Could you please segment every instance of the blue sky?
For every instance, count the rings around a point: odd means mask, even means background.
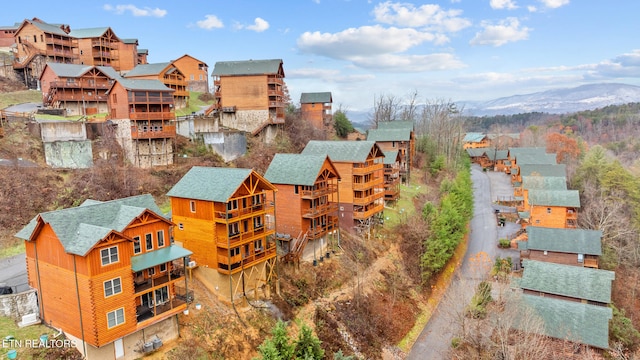
[[[298,102],[302,92],[332,92],[334,106],[356,111],[368,111],[376,97],[390,95],[402,98],[415,91],[421,100],[474,101],[600,82],[617,82],[640,85],[639,1],[618,0],[460,0],[413,2],[346,0],[135,1],[123,2],[78,1],[66,1],[8,2],[0,14],[0,25],[11,25],[26,18],[37,17],[47,22],[69,24],[72,29],[110,26],[118,37],[139,39],[139,48],[149,49],[149,62],[164,62],[189,54],[206,62],[212,71],[217,61],[281,58],[284,62],[285,79],[294,102]]]

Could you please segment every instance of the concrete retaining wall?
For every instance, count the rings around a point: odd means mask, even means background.
[[[245,133],[241,132],[214,132],[212,133],[203,133],[198,136],[202,137],[204,143],[211,146],[213,150],[223,158],[225,162],[228,162],[236,159],[246,153],[247,143]]]
[[[40,124],[41,138],[43,142],[68,141],[82,141],[87,139],[87,134],[85,124],[84,122],[76,122],[57,121],[53,122],[39,122]]]
[[[22,316],[30,314],[39,314],[37,295],[37,291],[33,289],[18,294],[0,295],[0,313],[2,316],[9,317],[16,321],[21,321]]]
[[[83,141],[66,141],[44,142],[44,148],[46,163],[53,168],[65,168],[74,169],[91,168],[93,165],[93,157],[92,144],[90,140],[85,140]]]

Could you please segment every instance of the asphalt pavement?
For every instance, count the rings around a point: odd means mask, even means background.
[[[8,258],[0,259],[0,284],[4,284],[11,287],[14,292],[21,292],[29,289],[26,266],[26,255],[23,253]]]
[[[496,246],[499,237],[505,237],[519,228],[518,224],[506,223],[504,227],[497,227],[495,211],[498,207],[493,205],[493,201],[499,196],[506,195],[511,188],[511,196],[513,192],[508,175],[501,173],[483,172],[478,165],[473,165],[471,171],[471,178],[473,183],[474,205],[474,214],[470,224],[470,231],[467,251],[460,267],[456,272],[452,281],[444,296],[416,341],[407,357],[408,360],[446,359],[450,348],[451,340],[458,331],[457,323],[452,317],[468,304],[475,291],[475,284],[486,278],[496,257],[517,256],[517,251],[500,249]]]

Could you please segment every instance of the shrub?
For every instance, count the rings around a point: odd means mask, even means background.
[[[502,239],[499,239],[499,247],[502,248],[510,248],[511,244],[509,239],[504,238],[500,238]]]
[[[612,307],[613,317],[610,323],[609,337],[612,339],[621,343],[627,348],[633,351],[640,345],[640,333],[634,328],[630,319],[626,317],[624,309],[619,309],[611,303],[610,307]]]

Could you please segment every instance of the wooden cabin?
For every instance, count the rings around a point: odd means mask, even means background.
[[[138,65],[124,75],[124,78],[134,80],[139,80],[143,79],[150,80],[158,80],[163,83],[166,87],[173,90],[174,103],[175,109],[181,109],[187,107],[189,104],[189,93],[187,89],[187,82],[182,72],[170,62],[166,62],[164,63],[159,63]]]
[[[499,172],[503,172],[510,175],[510,163],[508,159],[508,150],[498,150],[494,148],[486,149],[486,155],[490,164],[494,171]]]
[[[92,115],[109,112],[108,97],[107,92],[119,76],[111,67],[53,63],[47,63],[40,77],[40,81],[43,97],[43,106],[66,110],[65,115]]]
[[[580,207],[580,200],[578,190],[544,190],[536,189],[528,191],[527,197],[528,208],[524,209],[529,213],[529,223],[535,226],[555,228],[577,228],[577,212]]]
[[[177,225],[174,235],[175,241],[182,244],[193,251],[192,260],[196,262],[198,268],[196,274],[208,286],[210,290],[224,300],[233,301],[246,296],[248,291],[252,291],[257,297],[257,287],[263,288],[274,277],[276,256],[274,204],[266,200],[274,197],[272,193],[278,189],[252,169],[200,167],[192,167],[166,195],[170,198],[173,220]]]
[[[517,203],[516,207],[518,211],[525,211],[525,209],[529,209],[529,192],[537,190],[548,190],[567,191],[567,179],[563,176],[553,177],[555,176],[523,176],[522,181],[519,186],[514,188],[514,196]]]
[[[401,159],[399,166],[401,179],[404,183],[408,183],[410,179],[411,166],[415,155],[415,138],[413,125],[413,121],[392,121],[388,122],[380,122],[377,129],[372,129],[367,132],[367,140],[373,141],[384,151],[398,151]]]
[[[518,247],[521,259],[535,260],[575,266],[595,268],[599,267],[599,258],[602,254],[602,230],[547,228],[534,226],[528,226],[526,230],[527,240],[518,242]]]
[[[129,130],[125,129],[121,130],[120,136],[126,140],[125,152],[129,160],[138,167],[146,168],[173,164],[173,158],[176,134],[173,89],[168,88],[158,80],[134,80],[121,78],[113,84],[107,93],[109,97],[110,118],[113,122],[118,119],[125,119]]]
[[[489,137],[483,133],[472,132],[468,132],[470,133],[466,133],[463,139],[463,149],[476,148],[486,148],[491,145]]]
[[[221,125],[230,128],[248,132],[255,136],[261,135],[267,143],[272,142],[285,120],[285,90],[283,63],[281,59],[264,60],[230,61],[217,62],[212,73],[214,81],[214,103],[204,114],[216,112],[220,118]]]
[[[339,227],[338,220],[338,183],[340,176],[332,161],[325,155],[281,154],[276,154],[270,164],[264,177],[278,189],[275,195],[275,212],[277,219],[276,236],[279,242],[281,252],[285,260],[298,261],[306,254],[311,254],[309,251],[305,252],[305,246],[313,251],[313,260],[323,259],[325,253],[334,247],[335,243],[329,244],[337,239]]]
[[[0,26],[0,48],[9,48],[16,44],[15,35],[20,24],[13,24],[15,25]]]
[[[401,181],[400,170],[400,165],[403,159],[402,158],[399,151],[383,151],[384,157],[384,185],[385,201],[389,204],[395,204],[400,196],[400,185]]]
[[[328,155],[340,174],[341,180],[338,185],[339,209],[340,228],[349,231],[357,231],[361,233],[370,233],[375,225],[383,221],[384,199],[384,179],[383,174],[384,166],[383,162],[384,154],[378,145],[372,141],[314,141],[309,141],[302,153],[306,155]]]
[[[101,66],[110,66],[117,71],[124,71],[132,69],[135,64],[133,54],[129,53],[120,53],[122,41],[116,35],[112,29],[108,27],[76,29],[70,31],[69,35],[77,39],[78,43],[79,57],[79,64]],[[126,61],[121,62],[126,55],[132,57]],[[122,64],[128,65],[128,68],[123,68]]]
[[[488,156],[485,148],[467,148],[466,151],[472,163],[480,165],[481,168],[485,169],[491,167],[491,162]]]
[[[177,314],[186,309],[189,298],[185,273],[186,259],[192,252],[171,243],[172,222],[163,216],[150,194],[103,202],[89,200],[78,207],[41,213],[15,235],[25,241],[27,268],[29,285],[38,290],[38,304],[42,321],[57,329],[61,329],[87,359],[135,359],[141,356],[142,344],[150,342],[156,337],[162,341],[172,340],[178,337]]]
[[[119,53],[123,55],[120,57],[121,69],[125,71],[132,69],[136,66],[142,64],[147,64],[147,60],[148,50],[138,48],[139,44],[138,39],[134,38],[123,38],[119,44]]]
[[[326,135],[334,133],[334,127],[332,109],[332,96],[331,92],[315,92],[313,93],[301,93],[300,102],[300,108],[302,119],[309,122],[315,129],[324,131]]]
[[[184,76],[187,82],[186,86],[188,91],[204,93],[210,93],[209,82],[208,65],[204,62],[189,55],[186,54],[172,61],[171,64],[179,70]]]
[[[147,64],[148,63],[147,58],[148,60],[149,50],[147,49],[138,49],[137,52],[137,65],[143,64]]]

